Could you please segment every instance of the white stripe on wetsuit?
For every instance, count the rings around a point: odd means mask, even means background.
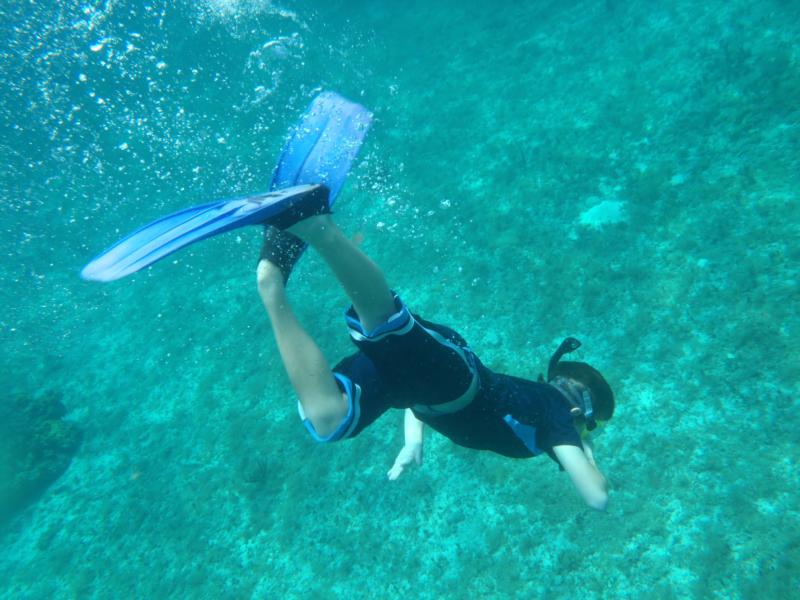
[[[443,414],[450,414],[461,410],[470,404],[475,397],[477,393],[480,383],[478,372],[473,359],[472,353],[468,348],[464,348],[452,342],[436,331],[423,327],[420,323],[420,326],[440,344],[453,350],[459,355],[472,374],[472,379],[468,388],[459,398],[448,402],[434,405],[413,405],[411,408],[416,412],[433,416]]]

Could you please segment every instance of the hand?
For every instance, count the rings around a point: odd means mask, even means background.
[[[395,460],[394,464],[387,474],[389,480],[396,480],[403,472],[406,468],[414,463],[418,465],[422,465],[422,444],[412,444],[403,447]]]

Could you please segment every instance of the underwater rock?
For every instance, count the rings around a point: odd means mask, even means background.
[[[622,223],[627,222],[628,217],[624,201],[610,199],[605,199],[594,205],[580,214],[579,220],[580,224],[593,229],[601,229],[607,225]],[[595,197],[590,200],[597,200]]]
[[[67,411],[57,393],[49,393],[34,397],[0,397],[0,527],[15,514],[37,500],[47,488],[66,471],[82,440],[82,433],[75,423],[62,420]]]
[[[241,474],[242,478],[246,483],[253,484],[262,484],[266,480],[268,473],[268,466],[265,460],[261,457],[257,457],[251,456],[244,459],[241,466]]]

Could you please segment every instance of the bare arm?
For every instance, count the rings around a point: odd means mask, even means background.
[[[412,410],[406,408],[404,416],[404,431],[405,445],[422,445],[423,441],[423,437],[424,423],[416,418]]]
[[[418,420],[410,409],[406,409],[404,417],[404,446],[395,460],[394,464],[387,474],[388,477],[391,481],[397,479],[407,467],[414,463],[422,465],[422,455],[423,433],[424,425],[422,421]]]
[[[554,446],[553,450],[561,464],[567,472],[580,495],[590,507],[599,510],[605,510],[608,502],[607,482],[605,478],[596,466],[591,448],[585,441],[582,449],[569,445]]]

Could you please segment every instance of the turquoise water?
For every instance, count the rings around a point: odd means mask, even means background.
[[[0,531],[0,594],[6,598],[117,598],[790,598],[800,586],[800,520],[798,501],[800,184],[800,2],[743,2],[282,2],[251,1],[103,2],[7,2],[0,10],[2,33],[0,268],[4,399],[58,394],[84,439],[66,474]],[[596,458],[613,486],[607,514],[589,511],[549,460],[516,461],[464,449],[428,433],[424,465],[390,484],[384,477],[402,443],[402,414],[389,414],[352,442],[318,446],[305,434],[253,284],[259,230],[242,230],[194,246],[136,276],[105,285],[82,282],[76,274],[88,259],[123,234],[162,214],[197,202],[264,188],[285,132],[320,88],[336,90],[374,110],[375,121],[339,203],[338,220],[385,269],[391,283],[419,313],[457,328],[492,369],[534,378],[565,334],[583,339],[582,358],[599,366],[616,387],[619,411],[596,441]],[[289,288],[301,318],[332,360],[351,350],[340,316],[346,301],[314,255],[306,257]]]

